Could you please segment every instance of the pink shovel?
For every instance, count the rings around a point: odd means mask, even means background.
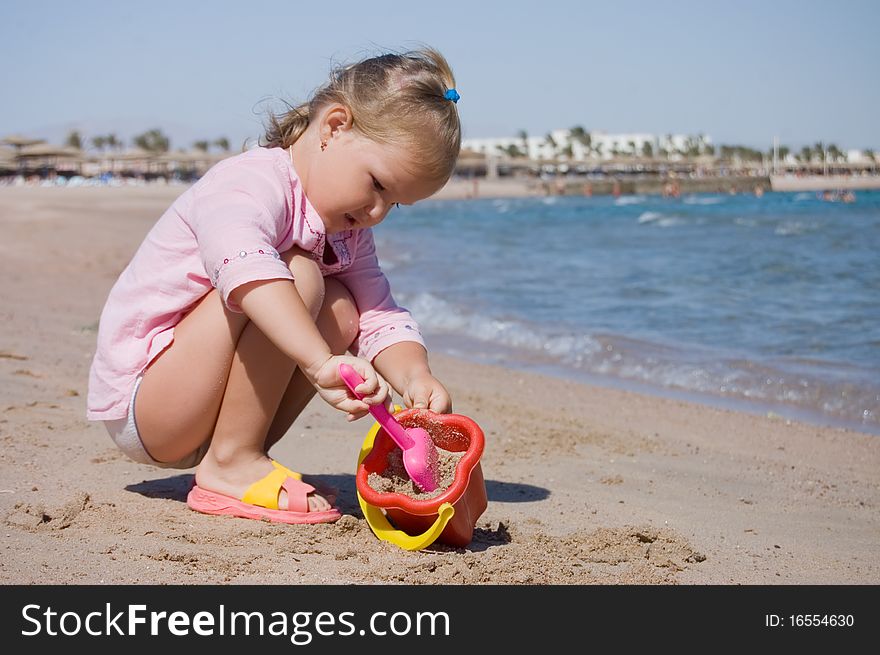
[[[429,434],[423,428],[404,428],[388,411],[384,405],[369,405],[369,411],[380,425],[403,452],[403,462],[407,473],[416,485],[426,492],[434,491],[438,486],[438,468],[439,462],[437,450]],[[346,364],[339,364],[339,374],[357,399],[363,399],[363,395],[355,391],[356,387],[364,382],[355,369]]]

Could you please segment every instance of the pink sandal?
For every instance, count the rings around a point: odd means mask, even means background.
[[[323,511],[309,511],[308,494],[315,491],[315,487],[302,481],[301,475],[273,461],[276,469],[249,487],[241,500],[203,489],[195,484],[187,496],[187,505],[193,510],[208,514],[224,515],[292,524],[311,524],[333,522],[340,518],[341,514],[336,507]],[[278,499],[282,489],[288,493],[288,510],[278,509]]]

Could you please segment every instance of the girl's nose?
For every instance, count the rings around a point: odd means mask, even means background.
[[[379,197],[368,212],[372,221],[379,222],[384,219],[392,206]]]

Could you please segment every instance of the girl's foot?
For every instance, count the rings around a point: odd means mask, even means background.
[[[272,460],[265,455],[242,454],[220,462],[209,450],[195,471],[196,484],[202,489],[240,500],[251,485],[275,470]],[[332,509],[331,503],[318,492],[308,493],[309,512],[319,512]],[[287,493],[282,489],[279,494],[278,505],[279,510],[288,510]]]

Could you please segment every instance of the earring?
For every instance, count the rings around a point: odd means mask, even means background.
[[[320,146],[321,151],[323,151],[325,150],[327,146],[327,142],[322,140]]]

